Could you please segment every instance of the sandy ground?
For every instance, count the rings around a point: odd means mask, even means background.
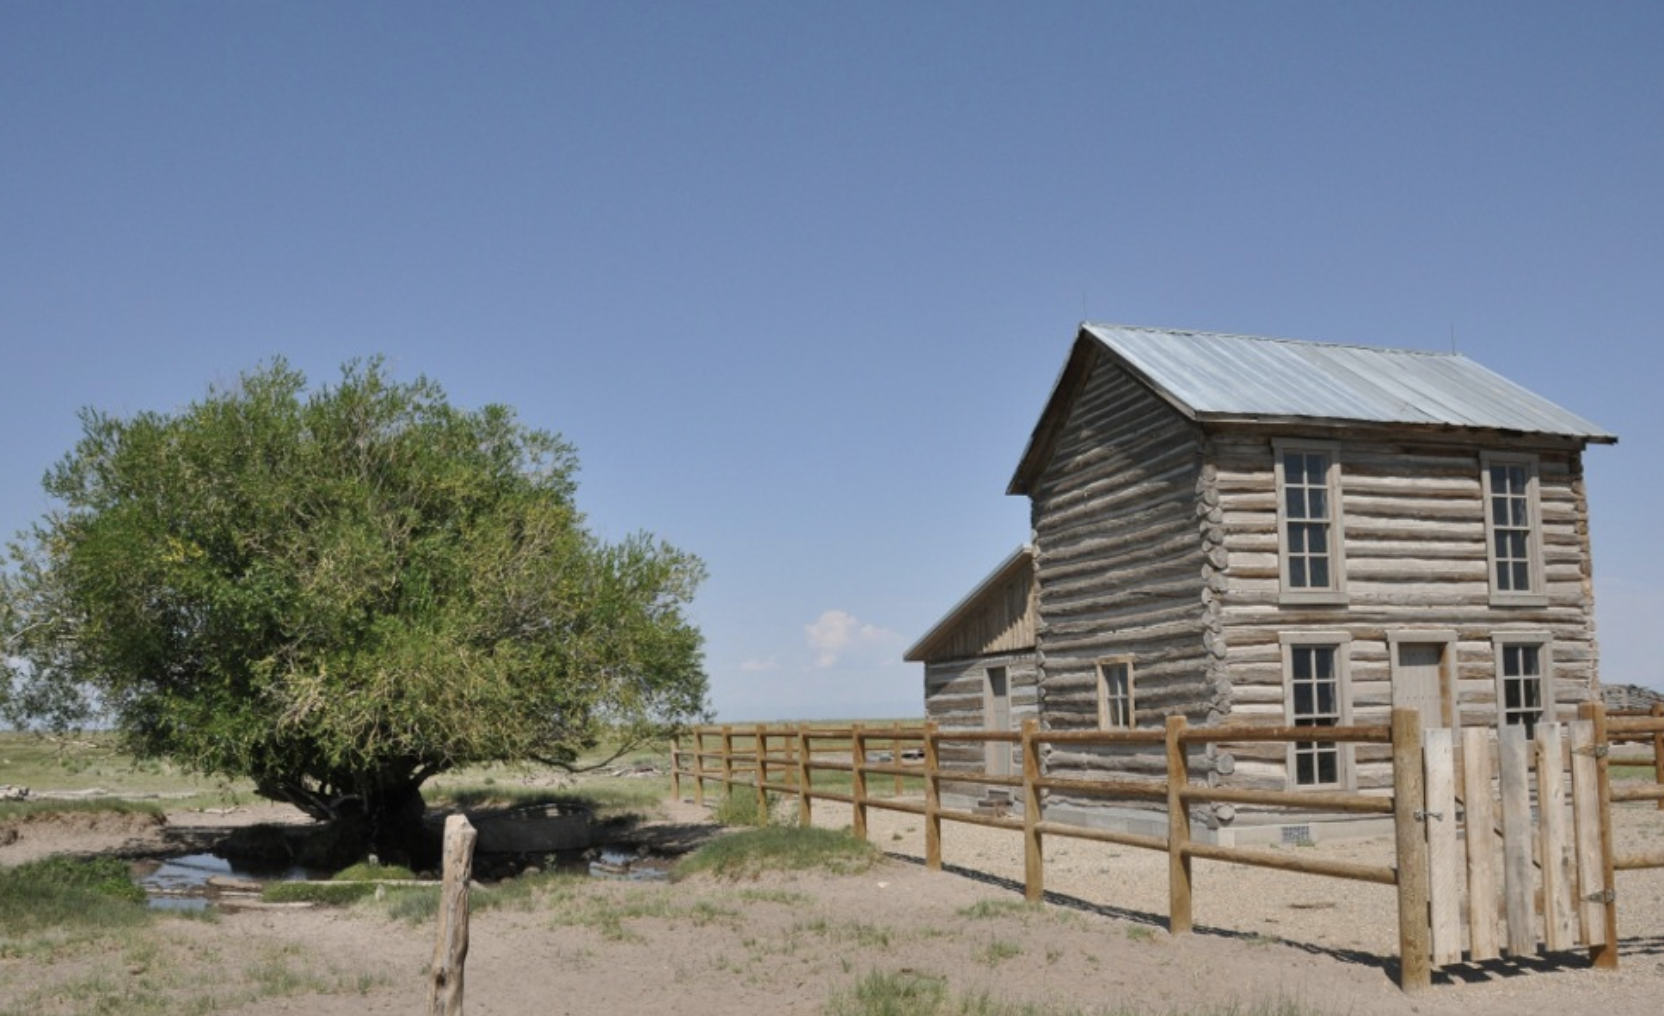
[[[1172,938],[1165,930],[1165,855],[1058,839],[1047,847],[1048,906],[1020,907],[1021,845],[1015,833],[949,824],[944,836],[945,872],[923,869],[921,821],[911,816],[873,812],[871,840],[892,855],[877,868],[857,876],[775,876],[740,883],[698,878],[672,885],[595,882],[540,910],[491,910],[475,915],[466,970],[466,1001],[469,1014],[720,1013],[821,1013],[830,997],[875,969],[943,979],[955,993],[987,992],[1000,999],[1159,1013],[1288,999],[1325,1013],[1452,1014],[1657,1013],[1664,1005],[1664,872],[1620,873],[1621,970],[1597,973],[1580,954],[1442,971],[1432,989],[1410,998],[1395,987],[1395,901],[1389,888],[1197,861],[1196,934]],[[354,909],[225,912],[218,920],[168,922],[168,963],[206,968],[177,975],[223,993],[217,1012],[402,1013],[424,1011],[434,932]],[[54,852],[118,852],[131,855],[199,849],[233,824],[299,818],[285,809],[263,806],[225,814],[174,814],[163,827],[132,821],[74,827],[55,823],[0,831],[0,865]],[[106,985],[156,976],[143,960],[116,955],[84,957],[43,969],[17,957],[0,958],[0,1012],[28,1003],[36,1013],[74,1011],[71,991],[39,993],[38,984],[100,977]],[[324,977],[329,987],[239,1004],[236,984],[273,957]],[[1620,809],[1620,842],[1635,848],[1664,838],[1664,812]],[[671,803],[663,826],[667,835],[687,842],[711,833],[699,808]],[[1297,849],[1362,860],[1388,858],[1384,843],[1354,843]],[[816,820],[842,826],[848,810],[822,806]]]

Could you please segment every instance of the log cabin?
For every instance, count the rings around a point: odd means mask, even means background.
[[[1031,504],[1031,540],[906,654],[926,666],[926,715],[947,727],[1012,726],[1031,714],[1048,730],[1160,726],[1175,713],[1193,724],[1335,725],[1384,722],[1393,706],[1416,706],[1429,726],[1525,725],[1574,715],[1577,703],[1600,695],[1583,450],[1617,437],[1459,354],[1084,323],[1007,489]],[[1292,745],[1221,744],[1191,758],[1192,772],[1214,784],[1281,789],[1390,789],[1386,750],[1315,740]],[[1198,810],[1198,824],[1219,843],[1311,839],[1341,831],[1318,815],[1261,814],[1220,805]],[[1043,753],[1048,775],[1164,774],[1162,752],[1061,747]],[[1053,794],[1045,817],[1160,833],[1159,814]],[[1010,766],[993,748],[943,764]]]

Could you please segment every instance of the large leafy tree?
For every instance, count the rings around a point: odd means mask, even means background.
[[[144,413],[125,419],[85,410],[79,444],[45,478],[58,507],[14,542],[0,595],[5,677],[0,694],[10,718],[65,727],[106,722],[141,756],[170,758],[195,771],[252,779],[261,794],[342,824],[366,847],[409,854],[418,834],[423,782],[452,768],[481,762],[531,760],[567,766],[598,742],[635,743],[703,715],[706,689],[699,633],[683,612],[703,572],[697,559],[643,535],[610,545],[590,534],[574,504],[575,453],[557,437],[524,427],[505,407],[457,410],[432,382],[397,383],[378,361],[348,364],[337,384],[310,391],[301,375],[279,360],[173,414]]]

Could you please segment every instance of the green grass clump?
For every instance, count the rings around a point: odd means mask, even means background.
[[[760,802],[754,791],[741,786],[720,801],[713,810],[712,816],[719,824],[735,827],[765,827],[774,823],[774,797],[765,794],[766,802]]]
[[[280,882],[266,886],[262,891],[262,900],[268,902],[304,902],[333,906],[345,906],[376,896],[377,892],[406,894],[424,891],[435,892],[431,886],[387,886],[386,882],[413,881],[416,876],[407,867],[367,862],[361,862],[338,872],[330,882]]]
[[[0,869],[0,957],[17,956],[79,940],[141,925],[150,919],[143,890],[133,882],[126,863],[108,858],[86,861],[57,857]]]
[[[737,832],[713,839],[681,862],[676,869],[679,875],[706,873],[729,878],[751,876],[770,870],[820,870],[835,874],[852,874],[868,870],[880,856],[875,848],[845,832],[813,827],[766,826]]]

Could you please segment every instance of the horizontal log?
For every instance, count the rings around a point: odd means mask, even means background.
[[[1043,731],[1035,734],[1033,739],[1042,744],[1092,744],[1115,745],[1129,744],[1142,745],[1160,745],[1165,743],[1165,731],[1161,729],[1142,730],[1089,730],[1067,731]]]
[[[1618,855],[1614,857],[1614,870],[1633,870],[1657,868],[1664,868],[1664,850],[1656,851]]]
[[[1299,742],[1321,741],[1331,742],[1391,744],[1391,727],[1386,725],[1317,727],[1305,726],[1252,726],[1222,725],[1188,727],[1178,732],[1177,736],[1181,743],[1245,742],[1268,741]]]
[[[1024,829],[1024,822],[1020,819],[1006,818],[963,811],[943,809],[937,813],[941,819],[980,826],[1020,831]]]
[[[1042,835],[1068,837],[1165,852],[1168,845],[1165,837],[1138,834],[1046,821],[1037,824],[1037,829]]]
[[[1664,785],[1639,785],[1617,784],[1611,787],[1611,801],[1615,803],[1622,803],[1664,800]]]
[[[1040,789],[1086,794],[1098,797],[1121,797],[1157,800],[1165,799],[1167,792],[1166,781],[1148,782],[1120,779],[1077,779],[1058,777],[1044,777],[1036,780],[1034,786]]]
[[[1387,885],[1397,885],[1396,869],[1391,868],[1301,856],[1297,854],[1224,847],[1197,842],[1193,842],[1180,849],[1185,856],[1329,877]]]
[[[1361,814],[1393,814],[1392,798],[1337,791],[1282,791],[1188,785],[1179,789],[1180,799],[1187,803],[1224,803],[1295,809],[1310,812],[1332,811]]]

